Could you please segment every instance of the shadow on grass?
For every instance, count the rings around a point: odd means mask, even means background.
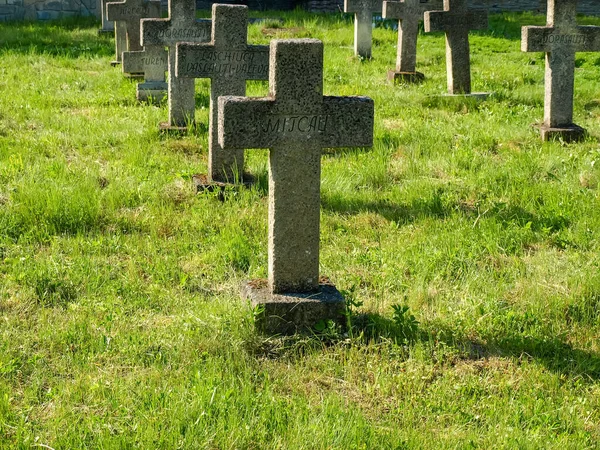
[[[73,18],[47,22],[12,22],[3,24],[0,30],[0,53],[5,52],[24,54],[43,54],[47,55],[74,58],[89,56],[109,56],[115,53],[113,41],[110,37],[100,37],[95,34],[98,24],[94,18]]]
[[[413,199],[406,203],[397,203],[387,200],[376,200],[336,195],[322,195],[321,204],[325,210],[345,215],[354,215],[364,213],[372,213],[380,215],[387,220],[401,224],[408,224],[424,218],[444,219],[452,214],[461,214],[471,220],[475,221],[482,217],[488,218],[492,217],[504,225],[515,224],[521,227],[526,227],[535,232],[557,232],[570,226],[571,220],[560,213],[544,212],[536,214],[520,206],[501,202],[497,202],[490,206],[485,213],[480,213],[479,210],[456,201],[448,201],[442,189],[439,189],[429,195]]]

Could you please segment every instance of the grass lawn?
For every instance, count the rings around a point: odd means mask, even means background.
[[[577,449],[600,447],[600,54],[577,54],[575,121],[591,133],[581,144],[542,143],[532,124],[543,118],[544,55],[520,53],[520,25],[545,23],[545,17],[513,14],[491,16],[490,32],[472,34],[473,90],[495,93],[486,103],[448,103],[437,96],[446,90],[444,37],[440,34],[419,36],[418,68],[428,79],[419,86],[391,86],[385,72],[395,64],[396,32],[381,27],[374,30],[374,60],[364,62],[352,56],[353,25],[347,17],[273,12],[286,21],[250,25],[250,43],[266,43],[273,37],[314,37],[325,41],[325,93],[329,95],[368,95],[376,101],[375,147],[325,151],[322,159],[321,274],[331,278],[348,299],[350,332],[329,327],[310,336],[270,337],[254,333],[252,309],[240,301],[239,286],[245,279],[267,277],[267,150],[247,152],[247,169],[258,178],[252,189],[227,191],[224,201],[213,194],[195,195],[191,177],[206,170],[206,127],[181,138],[159,136],[157,125],[167,117],[166,109],[135,102],[135,84],[109,65],[114,53],[112,39],[96,35],[97,23],[0,24],[0,448],[107,449],[312,449],[504,448]],[[208,121],[208,80],[196,81],[198,123]],[[248,95],[265,95],[267,82],[250,82]],[[580,17],[580,23],[600,25],[600,19]]]

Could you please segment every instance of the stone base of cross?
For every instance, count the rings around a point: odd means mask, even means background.
[[[543,125],[536,125],[540,132],[541,139],[544,141],[550,141],[559,140],[568,143],[580,142],[586,138],[587,134],[586,129],[574,124],[570,126],[556,127],[547,126],[542,124]]]
[[[415,71],[413,72],[401,72],[389,70],[387,74],[387,79],[394,83],[408,83],[415,84],[423,82],[426,76],[423,73]]]

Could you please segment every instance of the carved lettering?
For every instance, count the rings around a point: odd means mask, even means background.
[[[192,38],[193,39],[209,39],[204,30],[194,29],[187,29],[175,29],[161,30],[157,32],[157,38],[159,39],[163,38],[180,39]]]
[[[586,45],[586,36],[577,34],[569,35],[555,35],[551,34],[543,37],[542,42],[544,44],[552,43],[563,44],[581,44]]]
[[[299,115],[295,116],[275,117],[269,117],[268,121],[263,127],[262,132],[271,133],[275,132],[280,133],[307,133],[316,131],[319,132],[325,132],[328,127],[332,122],[329,116],[325,115],[310,115],[304,116]]]
[[[143,65],[146,66],[155,66],[153,65],[160,66],[166,66],[167,62],[165,58],[155,57],[143,57],[141,60]]]

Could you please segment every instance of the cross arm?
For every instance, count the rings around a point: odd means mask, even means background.
[[[567,47],[570,46],[576,51],[600,51],[600,27],[594,26],[580,26],[573,30],[562,32],[556,28],[541,26],[530,26],[522,28],[522,33],[521,50],[525,52],[552,52],[555,47],[559,45]]]
[[[142,31],[142,45],[173,46],[179,42],[192,41],[210,41],[211,36],[212,20],[202,19],[196,20],[187,26],[174,26],[171,19],[144,19],[141,21]]]
[[[365,11],[370,10],[372,14],[381,13],[383,0],[344,0],[344,13],[360,13]]]
[[[406,3],[402,3],[398,1],[383,1],[382,16],[385,19],[397,19],[402,18],[405,13],[406,7]]]
[[[374,114],[374,101],[367,97],[345,97],[325,96],[323,100],[322,115],[325,119],[325,123],[324,132],[321,132],[321,142],[323,148],[346,147],[369,147],[373,145]]]
[[[130,51],[128,52],[123,52],[122,57],[122,69],[124,73],[142,73],[144,70],[144,66],[142,60],[144,53],[143,51]]]
[[[472,10],[465,13],[451,13],[447,11],[429,11],[425,12],[424,25],[425,32],[446,31],[456,28],[462,27],[468,30],[483,30],[488,28],[488,16],[487,11]]]
[[[219,100],[218,128],[219,144],[225,149],[254,148],[270,148],[277,143],[278,134],[274,125],[269,126],[269,118],[275,108],[275,100],[268,98],[254,98],[227,96],[221,96]]]
[[[250,45],[238,50],[220,50],[212,44],[202,44],[180,43],[177,47],[177,61],[176,68],[177,76],[191,78],[211,78],[217,76],[225,76],[229,75],[248,80],[267,80],[269,72],[269,46],[263,45]]]

